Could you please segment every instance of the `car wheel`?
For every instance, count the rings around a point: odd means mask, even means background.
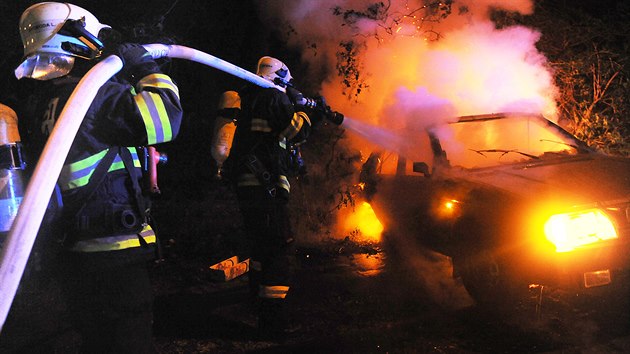
[[[479,305],[497,308],[510,303],[513,298],[513,284],[511,283],[508,268],[504,262],[490,249],[473,250],[463,251],[459,254],[453,257],[453,261],[456,272],[460,275],[463,283],[466,289]]]

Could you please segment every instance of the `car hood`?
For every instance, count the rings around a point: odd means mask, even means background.
[[[519,196],[540,200],[547,198],[563,201],[571,205],[630,199],[630,159],[608,156],[595,153],[581,155],[561,157],[536,161],[526,164],[522,164],[468,171],[461,177],[471,182],[494,187]]]

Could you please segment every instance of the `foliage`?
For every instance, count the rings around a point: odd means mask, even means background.
[[[420,21],[416,24],[421,33],[431,33],[439,37],[439,34],[433,31],[429,24],[438,22],[451,14],[452,8],[452,0],[446,0],[442,1],[427,1],[421,6],[414,8],[407,7],[403,12],[391,8],[391,1],[384,2],[380,1],[368,3],[364,9],[347,9],[337,6],[332,8],[333,15],[341,17],[343,22],[342,26],[350,26],[359,36],[359,25],[362,20],[369,20],[375,22],[377,26],[373,32],[369,35],[380,41],[384,40],[382,32],[388,35],[393,35],[395,31],[403,22],[405,18],[417,17],[420,16]]]
[[[625,39],[630,33],[628,22],[630,7],[627,3],[620,2],[610,7],[601,6],[597,11],[576,7],[556,7],[552,1],[544,1],[539,4],[534,16],[524,18],[512,18],[512,22],[519,22],[536,27],[541,30],[542,36],[538,44],[539,48],[548,58],[554,73],[555,83],[559,91],[557,100],[560,116],[560,123],[572,133],[591,146],[610,154],[630,156],[629,122],[627,118],[630,113],[630,79],[628,69],[628,58],[630,47]],[[511,22],[503,15],[502,20],[504,24]]]
[[[365,77],[360,73],[364,72],[362,66],[358,53],[362,50],[362,46],[358,45],[358,43],[354,41],[342,41],[339,45],[340,49],[336,53],[337,58],[336,69],[338,74],[342,81],[344,89],[341,94],[348,96],[349,99],[353,99],[356,101],[363,89],[367,89],[369,86]]]
[[[450,15],[452,10],[452,0],[443,0],[441,1],[428,1],[423,5],[416,8],[408,8],[403,12],[392,9],[390,1],[378,1],[366,4],[363,9],[345,8],[338,6],[331,8],[332,14],[342,19],[342,26],[349,28],[354,35],[352,40],[343,40],[339,42],[339,48],[336,54],[337,60],[336,69],[345,89],[342,93],[352,100],[356,101],[363,90],[370,86],[366,83],[370,75],[363,70],[361,58],[362,51],[366,49],[366,40],[375,39],[378,44],[394,34],[396,29],[403,23],[404,19],[415,17],[419,14],[420,20],[415,25],[418,29],[419,35],[431,40],[436,40],[440,38],[439,32],[434,31],[431,24],[436,23]],[[371,33],[366,35],[361,27],[362,20],[367,20],[376,25]]]
[[[629,113],[627,105],[628,85],[628,77],[622,73],[623,65],[616,59],[614,53],[606,52],[601,52],[594,48],[591,55],[579,58],[562,63],[564,69],[558,71],[556,75],[557,84],[563,88],[559,102],[559,107],[563,115],[568,121],[568,128],[579,138],[585,141],[590,145],[612,154],[630,155],[630,141],[627,140],[628,130],[623,118]]]
[[[303,152],[307,173],[299,177],[291,186],[292,199],[290,205],[292,211],[294,230],[306,244],[321,240],[323,235],[327,238],[339,238],[335,226],[337,219],[336,211],[343,208],[354,208],[358,190],[356,175],[361,157],[360,153],[349,147],[345,142],[345,133],[344,128],[325,123],[319,126],[309,141],[308,146]]]
[[[571,6],[550,0],[539,1],[533,15],[527,16],[499,11],[493,12],[493,19],[498,27],[519,24],[536,27],[543,33],[538,45],[540,50],[548,57],[558,91],[557,104],[559,111],[559,122],[568,130],[591,146],[610,154],[630,156],[630,120],[626,118],[630,113],[630,79],[627,67],[630,45],[626,40],[630,34],[630,4],[622,1],[610,1],[593,9],[587,7]],[[361,9],[332,8],[333,14],[341,18],[344,25],[356,30],[363,19],[373,21],[377,24],[373,33],[367,37],[358,35],[352,40],[339,42],[336,70],[345,88],[343,94],[355,101],[364,89],[369,87],[369,74],[362,68],[361,55],[368,37],[382,42],[404,18],[422,11],[421,33],[432,40],[440,40],[440,34],[433,31],[431,24],[447,17],[452,11],[452,1],[430,1],[424,6],[401,13],[392,10],[390,1],[386,2],[371,2]],[[465,8],[458,9],[465,12]]]

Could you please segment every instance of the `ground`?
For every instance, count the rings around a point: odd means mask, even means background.
[[[627,287],[622,285],[582,298],[554,289],[541,288],[533,288],[525,300],[515,304],[508,312],[500,314],[476,307],[457,279],[443,277],[449,273],[449,259],[423,250],[423,273],[434,272],[420,276],[419,269],[411,269],[380,244],[359,244],[346,240],[323,242],[317,246],[298,247],[295,285],[288,299],[294,324],[300,330],[283,343],[256,340],[254,328],[255,320],[251,313],[247,297],[247,274],[226,282],[213,281],[207,268],[211,263],[203,256],[185,257],[172,253],[162,262],[153,264],[152,271],[156,294],[155,311],[155,340],[159,353],[397,353],[421,352],[444,353],[623,353],[630,351],[630,333],[628,324]],[[22,322],[10,322],[0,341],[2,352],[10,352],[17,347],[23,352],[37,352],[37,348],[47,348],[44,352],[74,353],[79,339],[59,314],[63,305],[58,303],[54,284],[38,284],[27,282],[21,291],[31,294],[31,301],[20,301],[13,310],[22,315]],[[33,311],[44,304],[48,311]]]
[[[624,353],[630,350],[626,297],[627,289],[624,285],[582,298],[558,289],[541,289],[532,287],[528,297],[503,314],[477,307],[456,279],[444,279],[438,288],[428,284],[417,276],[417,269],[405,269],[406,262],[399,263],[376,245],[357,245],[344,240],[313,248],[304,248],[298,251],[297,281],[289,298],[293,321],[302,328],[283,344],[255,340],[253,328],[255,321],[248,309],[246,275],[226,283],[215,283],[207,281],[204,263],[189,263],[186,271],[178,273],[197,276],[194,281],[187,280],[188,286],[176,286],[168,290],[167,284],[163,284],[156,303],[156,341],[161,353],[238,353],[255,352],[304,353],[397,353],[406,352],[467,353]],[[448,259],[425,251],[426,261],[436,266],[448,268]],[[160,278],[176,269],[164,264]]]

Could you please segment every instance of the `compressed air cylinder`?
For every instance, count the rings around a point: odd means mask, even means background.
[[[0,103],[0,243],[6,237],[16,216],[24,194],[25,185],[24,180],[24,170],[26,166],[22,156],[22,148],[17,123],[17,114],[9,107]]]
[[[215,121],[212,139],[211,154],[217,165],[217,177],[221,179],[223,164],[229,156],[236,128],[236,122],[238,114],[240,111],[240,97],[236,91],[226,91],[221,96],[218,107],[218,113]]]

